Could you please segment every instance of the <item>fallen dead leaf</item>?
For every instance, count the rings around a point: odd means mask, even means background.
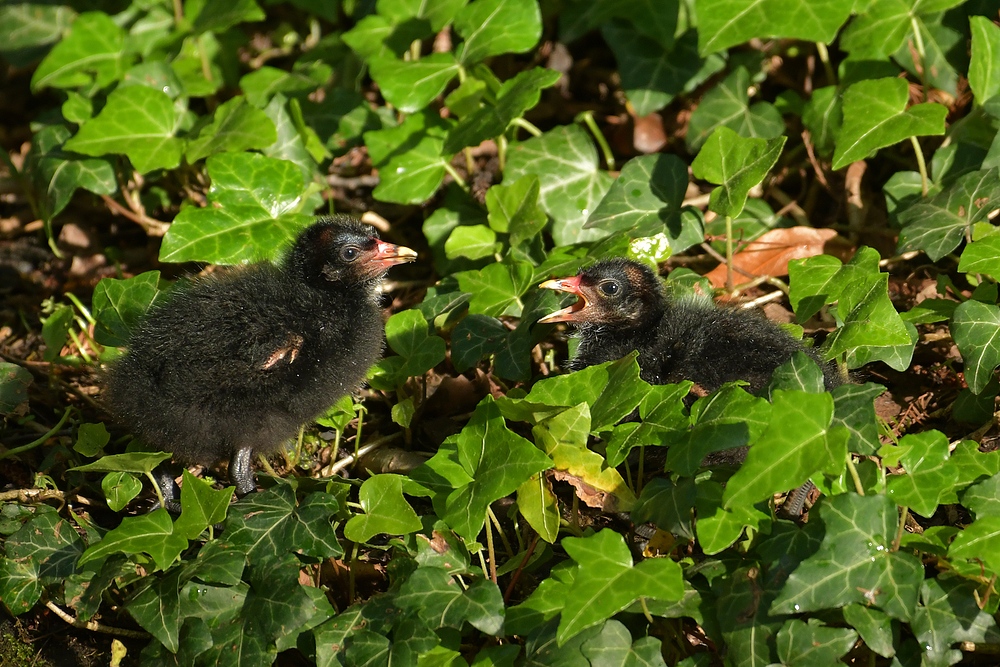
[[[733,279],[736,284],[747,282],[761,276],[783,276],[788,274],[788,263],[792,260],[823,254],[825,244],[837,236],[837,231],[830,229],[818,229],[802,226],[770,230],[757,239],[740,246],[733,257]],[[727,273],[725,264],[721,264],[705,275],[714,287],[720,288],[725,286]]]

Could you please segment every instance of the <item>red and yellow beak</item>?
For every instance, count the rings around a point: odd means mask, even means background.
[[[418,255],[415,251],[407,247],[395,245],[381,240],[377,240],[374,254],[373,261],[380,262],[383,266],[387,267],[399,264],[412,262],[416,260]]]
[[[550,314],[537,321],[541,323],[572,322],[580,320],[579,314],[590,304],[581,287],[582,274],[567,278],[549,280],[540,284],[540,288],[555,290],[577,295],[578,299],[574,304]]]

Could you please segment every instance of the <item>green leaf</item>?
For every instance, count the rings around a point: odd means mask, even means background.
[[[262,21],[267,16],[254,0],[206,0],[194,19],[192,28],[195,33],[202,33],[211,32],[220,33],[228,28],[241,23],[250,23]]]
[[[533,275],[533,268],[530,263],[512,260],[501,263],[489,264],[480,271],[466,271],[455,274],[462,292],[471,293],[470,312],[491,316],[508,315],[521,315],[522,305],[520,299],[531,286]]]
[[[989,212],[1000,206],[1000,185],[998,181],[998,168],[967,173],[943,191],[933,197],[917,202],[898,213],[898,219],[903,226],[899,241],[899,251],[923,250],[933,261],[937,261],[957,248],[972,225],[985,220]]]
[[[873,455],[880,445],[876,414],[873,401],[886,390],[883,386],[872,383],[859,384],[844,384],[834,389],[832,393],[834,401],[834,414],[831,427],[842,426],[848,429],[850,436],[848,443],[849,451],[864,455]]]
[[[945,0],[941,2],[931,2],[912,0],[882,0],[878,2],[871,2],[852,22],[844,32],[841,39],[841,48],[850,53],[853,60],[882,60],[897,51],[906,44],[908,38],[912,38],[913,26],[922,24],[921,15],[939,12],[959,4],[962,0]]]
[[[802,613],[857,604],[871,605],[898,619],[910,621],[917,606],[918,590],[924,578],[924,571],[920,560],[912,554],[891,550],[891,543],[899,519],[895,503],[885,495],[863,496],[848,493],[819,501],[818,516],[824,531],[822,542],[817,552],[804,560],[791,574],[772,606],[772,613]]]
[[[969,85],[975,96],[976,101],[981,104],[1000,93],[1000,33],[1000,28],[985,16],[970,16],[969,21],[972,34],[971,57],[968,74]]]
[[[751,505],[776,493],[798,487],[812,476],[822,472],[836,474],[842,470],[847,453],[847,431],[830,429],[834,406],[832,397],[825,393],[817,394],[798,391],[776,390],[773,393],[771,422],[759,439],[751,445],[746,461],[728,483],[723,499],[725,509]]]
[[[445,498],[443,511],[437,512],[457,533],[467,540],[475,540],[485,521],[486,509],[490,503],[513,492],[534,474],[552,466],[551,460],[529,442],[508,429],[494,400],[488,396],[478,406],[471,419],[457,438],[457,461],[459,468],[471,481],[454,487]],[[440,452],[425,464],[433,470],[447,457],[447,452]]]
[[[603,626],[599,635],[584,642],[581,651],[591,661],[590,665],[646,665],[667,667],[661,652],[661,640],[651,637],[642,637],[633,643],[631,634],[623,624],[610,619]]]
[[[252,106],[261,108],[266,107],[278,92],[292,96],[306,95],[325,84],[332,76],[332,68],[327,63],[320,61],[307,62],[299,61],[293,67],[292,71],[264,66],[243,76],[240,80],[240,86],[247,100]]]
[[[91,86],[97,89],[103,88],[121,77],[131,62],[132,56],[125,53],[125,33],[112,19],[109,15],[102,12],[86,12],[76,17],[68,35],[57,43],[34,72],[31,82],[32,91],[37,92],[45,87],[72,88]]]
[[[364,139],[373,163],[379,170],[380,182],[372,193],[379,201],[419,204],[432,196],[443,180],[447,160],[442,154],[444,140],[450,124],[438,116],[425,111],[408,117],[401,125],[395,128],[364,133]]]
[[[591,414],[587,403],[582,403],[538,423],[531,429],[535,442],[552,460],[554,469],[569,474],[568,481],[580,480],[587,486],[579,485],[578,488],[586,488],[583,500],[592,506],[597,506],[606,512],[629,511],[635,503],[636,498],[616,469],[608,466],[604,458],[587,448],[588,437],[591,430]]]
[[[423,315],[418,310],[410,309],[394,314],[386,323],[386,338],[390,348],[403,358],[401,362],[392,362],[393,371],[384,379],[377,382],[378,386],[388,389],[393,389],[409,377],[420,376],[445,359],[446,347],[444,340],[437,336],[428,333],[428,324]],[[384,367],[380,363],[378,368]]]
[[[904,474],[889,476],[886,494],[899,505],[908,507],[921,516],[928,517],[933,515],[946,493],[951,491],[958,476],[958,470],[949,463],[949,445],[947,437],[938,431],[928,431],[923,433],[906,435],[898,442]]]
[[[159,289],[160,271],[150,271],[128,279],[103,278],[95,288],[92,302],[93,312],[96,322],[94,329],[95,340],[102,345],[125,346],[131,334],[150,308],[165,297],[166,292]]]
[[[102,490],[110,508],[116,512],[120,511],[133,499],[138,495],[142,488],[142,484],[132,473],[117,472],[107,474],[102,480],[101,484]]]
[[[828,157],[834,152],[836,138],[842,126],[843,116],[842,98],[838,86],[828,86],[813,91],[812,95],[804,107],[802,114],[802,121],[810,133],[810,137],[816,150],[822,155]]]
[[[963,251],[958,268],[959,272],[972,273],[984,273],[992,277],[1000,276],[1000,235],[992,234],[967,245]]]
[[[962,505],[968,508],[977,518],[999,513],[1000,507],[1000,475],[993,475],[987,479],[969,487],[961,496]]]
[[[461,257],[473,260],[494,256],[500,250],[501,244],[497,242],[496,233],[486,225],[472,225],[470,226],[458,226],[453,230],[445,244],[445,252],[448,259],[455,259]]]
[[[724,66],[724,60],[716,53],[704,59],[700,58],[697,49],[697,32],[691,29],[673,44],[665,45],[661,42],[673,39],[673,33],[656,35],[642,34],[650,26],[639,21],[628,23],[616,21],[603,23],[601,33],[614,53],[619,66],[621,86],[637,115],[644,116],[666,107],[679,95],[691,92]],[[631,8],[629,12],[663,6],[667,3],[645,3]]]
[[[891,623],[891,619],[881,611],[857,604],[849,604],[842,609],[845,621],[856,629],[867,646],[875,652],[884,657],[892,657],[895,653]]]
[[[557,128],[538,137],[514,144],[510,148],[505,178],[514,181],[533,174],[538,176],[540,184],[540,205],[553,219],[552,231],[553,239],[558,246],[604,238],[608,233],[601,230],[584,230],[583,225],[609,189],[612,179],[607,173],[599,169],[597,152],[587,132],[576,124]]]
[[[957,307],[951,323],[951,332],[965,363],[965,377],[970,389],[975,393],[981,393],[993,375],[994,370],[1000,362],[1000,308],[969,299]]]
[[[189,545],[186,537],[174,531],[169,512],[161,507],[143,516],[125,517],[119,526],[106,534],[101,541],[88,548],[79,559],[79,565],[118,553],[132,554],[147,553],[152,557],[159,569],[167,569]]]
[[[442,93],[447,85],[457,74],[460,67],[451,53],[434,53],[413,61],[405,61],[386,56],[373,58],[369,63],[373,80],[378,84],[386,100],[405,113],[413,113],[422,109]]]
[[[456,584],[448,570],[435,567],[421,567],[414,572],[401,587],[396,603],[402,608],[416,613],[433,629],[444,627],[461,628],[466,621],[486,634],[498,634],[503,626],[503,600],[497,584],[487,580],[479,579],[466,589]]]
[[[164,92],[142,86],[117,87],[108,97],[107,103],[98,115],[83,125],[78,133],[64,144],[64,149],[92,156],[100,156],[108,154],[125,154],[138,172],[145,173],[159,169],[171,169],[179,165],[184,145],[184,141],[174,136],[177,125],[177,113],[171,99]]]
[[[78,188],[83,188],[96,194],[113,194],[118,188],[113,165],[109,160],[102,158],[85,158],[63,151],[61,145],[71,135],[65,126],[57,125],[44,128],[33,136],[33,145],[30,157],[34,167],[25,170],[30,173],[38,193],[45,195],[42,201],[44,218],[50,220],[64,209]]]
[[[706,54],[740,44],[754,37],[792,38],[807,41],[828,43],[832,42],[840,28],[850,16],[855,3],[851,0],[822,0],[806,4],[785,2],[781,0],[698,0],[696,4],[698,15],[699,46],[702,53]]]
[[[397,24],[402,23],[410,19],[426,19],[432,31],[439,31],[454,19],[459,10],[466,4],[467,0],[439,0],[433,3],[427,3],[420,0],[381,0],[378,4],[379,14],[388,18]]]
[[[313,492],[297,507],[293,491],[288,484],[280,484],[265,491],[249,495],[232,505],[225,523],[225,545],[246,552],[251,563],[267,558],[279,557],[291,551],[318,557],[330,557],[343,555],[332,521],[339,511],[339,505],[335,497],[327,493]]]
[[[645,559],[637,565],[633,565],[632,557],[622,537],[610,529],[604,529],[588,537],[567,537],[562,542],[563,547],[577,565],[575,577],[566,595],[557,633],[557,643],[562,645],[585,629],[601,623],[639,598],[650,598],[669,602],[679,600],[684,592],[680,566],[668,558]]]
[[[859,634],[851,629],[824,627],[818,619],[809,619],[808,623],[795,619],[788,620],[777,635],[777,648],[782,664],[791,667],[818,667],[822,665],[834,666],[840,664],[839,659],[852,648]]]
[[[180,497],[181,513],[175,522],[174,531],[192,540],[198,538],[207,527],[223,522],[226,516],[235,487],[231,486],[221,490],[216,490],[209,484],[184,470]]]
[[[725,127],[744,137],[752,138],[775,139],[781,136],[785,130],[784,121],[775,107],[769,103],[759,102],[750,106],[748,92],[750,80],[749,72],[743,67],[738,67],[735,71],[706,94],[691,115],[686,140],[691,150],[699,150],[717,128]]]
[[[28,64],[17,61],[21,51],[30,56],[30,52],[36,48],[58,41],[64,37],[77,16],[74,10],[67,6],[20,3],[6,5],[0,8],[0,46],[7,61],[16,66],[22,66]]]
[[[530,174],[508,184],[496,185],[486,191],[486,200],[489,226],[497,232],[509,234],[510,246],[515,247],[537,236],[549,220],[538,204],[540,189],[540,183],[536,175]]]
[[[27,388],[32,383],[32,374],[26,369],[10,362],[0,362],[0,414],[9,414],[13,413],[28,400]]]
[[[422,525],[419,517],[403,496],[403,476],[390,474],[377,474],[364,481],[359,492],[359,500],[365,515],[355,515],[344,525],[344,534],[347,539],[359,543],[368,542],[375,534],[404,535],[420,530]]]
[[[693,174],[697,177],[719,185],[711,194],[709,208],[722,216],[736,216],[742,211],[750,189],[760,183],[777,160],[785,141],[785,136],[770,140],[741,137],[728,127],[720,126],[711,135],[691,165]]]
[[[506,53],[523,53],[536,45],[541,35],[542,25],[540,9],[536,0],[475,0],[458,12],[454,21],[455,31],[466,40],[457,50],[458,59],[466,68],[491,56]]]
[[[542,539],[551,544],[557,539],[560,525],[560,514],[558,500],[550,487],[545,475],[538,473],[520,485],[517,491],[517,506],[521,514],[528,523],[539,535]]]
[[[318,175],[317,160],[323,157],[313,155],[312,150],[321,151],[321,145],[313,130],[304,126],[301,116],[301,107],[296,99],[287,100],[283,94],[276,94],[264,111],[274,125],[277,133],[277,140],[262,151],[266,156],[291,162],[297,166],[305,182],[312,182]],[[298,208],[310,211],[315,210],[323,201],[315,196],[304,201]]]
[[[236,97],[224,103],[216,109],[211,123],[202,128],[197,137],[189,141],[186,156],[189,163],[193,163],[214,153],[231,152],[237,153],[249,149],[262,149],[274,143],[278,139],[273,123],[263,111],[253,108],[241,97]]]
[[[56,583],[74,573],[76,560],[83,550],[83,544],[72,524],[65,520],[51,507],[40,505],[31,510],[30,518],[15,532],[5,538],[5,557],[0,560],[0,594],[7,609],[16,615],[29,611],[40,599],[44,586]]]
[[[975,585],[971,582],[958,579],[928,579],[923,582],[920,593],[924,604],[916,608],[911,626],[917,640],[923,648],[922,664],[947,666],[961,662],[963,653],[954,647],[957,642],[986,643],[997,640],[997,626],[993,617],[978,606]]]
[[[704,234],[700,226],[683,224],[681,208],[688,185],[687,166],[674,155],[657,154],[633,158],[624,165],[619,175],[586,223],[585,228],[596,228],[617,233],[626,232],[632,237],[651,236],[665,232],[672,252],[678,253],[703,240]]]
[[[300,170],[292,163],[253,153],[223,153],[209,157],[206,165],[213,184],[208,196],[211,205],[203,208],[189,207],[181,210],[168,230],[160,249],[160,261],[204,261],[219,264],[233,264],[249,261],[275,258],[279,252],[295,239],[299,232],[314,221],[314,217],[299,212],[305,189]]]
[[[75,467],[68,470],[83,472],[130,472],[140,474],[148,474],[162,462],[171,458],[171,454],[164,452],[130,452],[125,454],[107,455],[89,464]]]
[[[496,95],[496,104],[483,106],[461,119],[449,133],[443,149],[445,154],[453,154],[468,146],[478,146],[482,141],[502,135],[513,120],[522,116],[525,112],[538,104],[541,91],[555,84],[560,79],[560,72],[537,67],[520,73],[513,78],[505,82]]]
[[[837,137],[833,163],[833,169],[840,169],[858,160],[864,159],[881,148],[893,145],[910,137],[943,134],[947,108],[942,105],[932,103],[918,104],[907,109],[908,95],[908,85],[906,80],[897,78],[886,78],[858,82],[848,87],[843,96],[843,125]]]
[[[74,320],[74,312],[72,306],[62,304],[55,307],[52,314],[44,318],[41,332],[45,347],[43,359],[48,362],[54,361],[60,357],[61,351],[67,341],[69,332]]]

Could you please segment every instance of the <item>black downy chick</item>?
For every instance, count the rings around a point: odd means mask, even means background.
[[[379,283],[391,266],[416,260],[414,250],[381,241],[375,229],[345,216],[324,217],[301,233],[285,260],[278,266],[265,262],[200,279],[176,289],[165,304],[154,306],[129,340],[127,353],[112,365],[107,376],[105,399],[113,414],[147,444],[173,453],[178,462],[207,464],[229,457],[229,475],[240,497],[254,490],[251,454],[272,452],[297,433],[299,427],[363,383],[369,367],[382,357],[384,326],[379,301]]]
[[[653,385],[691,380],[711,392],[728,381],[745,380],[752,393],[759,394],[765,389],[775,369],[798,351],[804,351],[820,363],[828,390],[840,384],[836,369],[830,364],[823,364],[814,353],[770,321],[748,312],[673,302],[667,298],[657,275],[643,265],[626,259],[617,258],[596,263],[573,277],[546,281],[540,287],[576,294],[580,298],[575,304],[542,318],[540,322],[569,322],[576,325],[580,343],[575,357],[569,366],[574,370],[620,358],[637,349],[642,378]]]

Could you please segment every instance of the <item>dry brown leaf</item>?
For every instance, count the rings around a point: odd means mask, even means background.
[[[554,470],[550,473],[554,479],[567,482],[573,486],[579,499],[589,507],[596,508],[609,513],[617,512],[619,504],[617,496],[609,492],[598,489],[586,482],[581,478],[568,472],[559,470]]]
[[[837,231],[830,229],[818,229],[802,226],[770,230],[754,241],[741,245],[733,257],[733,279],[736,284],[747,282],[761,276],[783,276],[788,274],[788,263],[792,260],[823,254],[825,244],[837,236]],[[727,273],[725,264],[721,264],[705,275],[714,287],[720,288],[725,286]]]
[[[633,143],[635,150],[642,154],[649,154],[659,152],[667,143],[667,137],[664,129],[662,117],[655,112],[646,116],[634,117]]]

